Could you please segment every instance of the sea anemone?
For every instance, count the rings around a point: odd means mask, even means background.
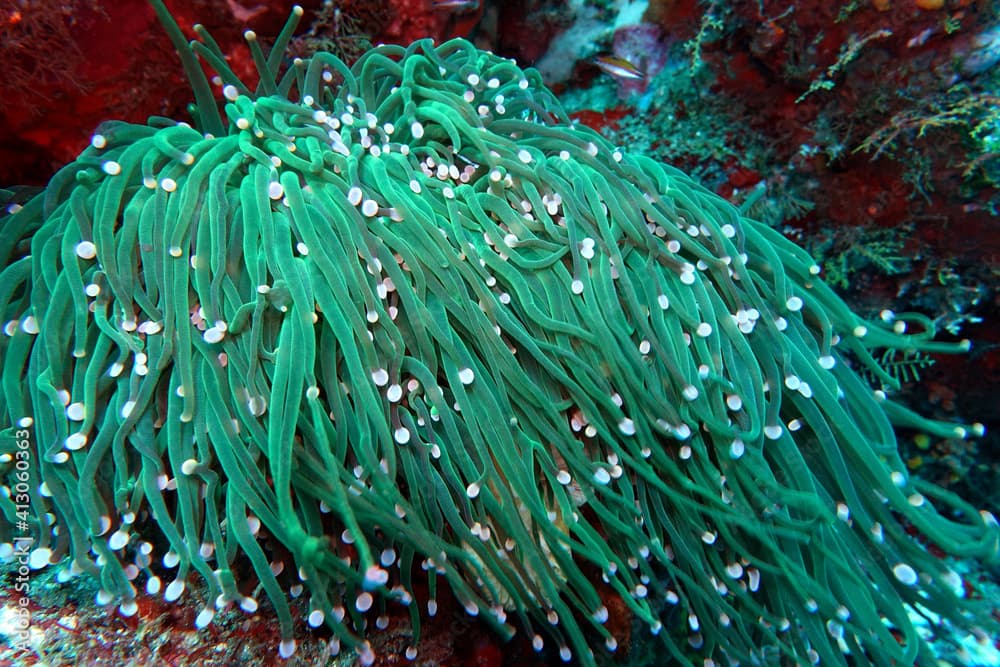
[[[302,12],[298,7],[268,54],[247,34],[261,80],[255,91],[236,78],[210,36],[189,45],[160,0],[153,0],[195,89],[194,125],[155,117],[146,125],[107,123],[37,197],[8,209],[0,224],[1,407],[2,538],[13,541],[16,518],[35,539],[30,561],[100,580],[99,601],[135,614],[138,581],[147,588],[176,600],[197,572],[200,628],[227,604],[256,610],[253,587],[264,590],[280,622],[283,657],[296,647],[287,589],[296,573],[308,592],[309,623],[327,625],[338,643],[373,662],[365,621],[396,604],[410,609],[415,657],[422,609],[433,615],[441,579],[461,605],[508,637],[519,627],[566,660],[594,663],[594,646],[615,650],[606,601],[618,598],[678,662],[757,663],[780,655],[793,662],[908,664],[931,659],[907,612],[934,613],[963,627],[989,622],[984,611],[955,591],[959,577],[908,533],[915,531],[948,553],[975,558],[996,557],[998,524],[952,494],[906,474],[891,422],[960,438],[965,429],[924,419],[899,406],[864,378],[893,382],[870,354],[874,348],[939,351],[966,347],[933,342],[933,323],[918,314],[863,321],[829,289],[809,254],[670,167],[617,148],[589,129],[573,125],[537,74],[459,40],[373,48],[349,68],[328,53],[286,64],[281,56]],[[218,72],[223,114],[197,56]]]

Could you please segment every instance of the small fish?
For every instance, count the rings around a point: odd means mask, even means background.
[[[612,55],[601,55],[594,59],[594,63],[601,69],[612,76],[619,79],[631,79],[640,80],[645,78],[645,73],[629,61],[624,58]]]
[[[465,12],[477,10],[479,5],[478,0],[432,0],[432,9],[439,10],[446,10],[454,12]]]

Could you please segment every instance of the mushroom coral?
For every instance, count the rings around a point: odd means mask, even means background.
[[[505,637],[521,627],[566,660],[594,663],[593,646],[617,647],[604,601],[618,597],[679,664],[763,662],[780,655],[794,662],[909,664],[931,657],[907,612],[932,612],[963,627],[990,623],[986,609],[955,592],[961,579],[908,532],[916,531],[949,554],[984,559],[997,556],[998,524],[954,495],[909,475],[899,456],[892,423],[962,438],[965,428],[924,419],[890,400],[867,376],[891,386],[872,349],[948,351],[968,347],[934,342],[933,322],[916,314],[868,323],[833,293],[806,252],[670,167],[614,147],[593,130],[573,125],[536,73],[461,41],[375,47],[350,67],[327,53],[286,63],[282,54],[302,12],[298,7],[268,54],[247,34],[261,83],[252,91],[234,75],[211,37],[188,43],[160,0],[152,0],[193,82],[193,124],[153,117],[146,125],[106,123],[82,154],[27,203],[10,205],[0,224],[1,404],[2,540],[12,541],[15,518],[29,518],[34,565],[59,567],[61,580],[83,572],[100,580],[100,601],[135,614],[138,580],[174,599],[197,572],[200,628],[230,602],[255,610],[254,585],[274,604],[286,658],[295,648],[288,575],[295,572],[307,588],[311,625],[327,624],[339,644],[373,662],[364,620],[396,604],[409,608],[415,657],[422,612],[434,613],[438,584]],[[221,107],[197,57],[216,71],[225,101]]]

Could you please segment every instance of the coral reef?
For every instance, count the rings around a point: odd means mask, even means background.
[[[613,82],[579,68],[569,90],[561,94],[573,117],[600,130],[611,141],[684,168],[714,190],[740,205],[743,211],[804,244],[824,268],[824,274],[856,309],[874,318],[884,308],[924,311],[950,336],[973,338],[973,353],[967,357],[939,358],[921,382],[905,382],[901,398],[941,416],[973,415],[988,425],[976,465],[953,486],[996,509],[990,490],[1000,479],[1000,411],[994,397],[1000,382],[1000,332],[994,324],[1000,313],[997,216],[999,202],[996,97],[1000,82],[996,74],[998,21],[995,4],[961,1],[930,9],[911,2],[858,3],[652,2],[644,18],[684,45],[672,49],[664,72],[650,83],[647,94],[623,101],[615,99]],[[930,387],[961,387],[961,398],[942,407]],[[951,443],[942,449],[968,451],[964,444]]]
[[[95,1],[20,0],[0,7],[0,61],[6,66],[0,85],[0,183],[42,185],[60,167],[74,158],[87,145],[87,139],[101,122],[113,118],[141,123],[150,115],[175,117],[182,113],[188,97],[175,54],[161,42],[154,14],[145,0]],[[266,36],[277,32],[287,15],[286,2],[254,3],[249,10],[234,0],[196,0],[174,3],[179,21],[185,27],[201,20],[213,34],[227,54],[231,67],[248,81],[256,74],[241,34],[248,27]]]
[[[97,600],[129,618],[139,611],[138,584],[170,601],[197,596],[199,630],[236,605],[253,614],[265,595],[280,624],[279,655],[288,658],[297,648],[291,597],[304,588],[308,624],[331,632],[330,651],[349,650],[367,665],[378,659],[371,637],[397,613],[409,619],[403,655],[418,657],[424,618],[437,613],[439,588],[500,636],[527,635],[536,650],[585,664],[629,641],[624,615],[660,637],[658,646],[680,664],[773,659],[846,665],[849,657],[902,665],[933,658],[907,611],[920,607],[963,629],[990,625],[989,606],[965,597],[960,576],[910,532],[946,553],[991,560],[997,555],[998,526],[993,516],[910,474],[897,452],[893,424],[952,439],[980,431],[920,417],[871,385],[898,386],[887,351],[955,352],[969,346],[934,341],[935,324],[924,315],[891,314],[870,322],[851,311],[821,278],[808,253],[669,166],[618,148],[592,130],[572,124],[539,75],[460,40],[371,48],[350,67],[326,52],[285,65],[282,56],[303,10],[297,8],[268,53],[250,33],[247,50],[259,76],[245,82],[203,27],[191,46],[160,0],[153,0],[196,93],[193,122],[105,123],[80,156],[57,173],[38,197],[8,206],[0,224],[1,384],[2,540],[13,542],[18,525],[31,531],[30,565],[99,581]],[[198,57],[215,69],[225,101],[221,109]]]

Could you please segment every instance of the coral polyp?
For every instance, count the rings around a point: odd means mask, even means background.
[[[134,614],[137,589],[202,599],[199,627],[230,603],[256,610],[253,588],[264,591],[277,613],[284,657],[296,646],[287,589],[295,573],[307,589],[311,625],[327,624],[341,646],[372,662],[371,619],[397,604],[410,609],[413,657],[419,649],[421,614],[434,612],[439,585],[503,636],[526,631],[537,648],[587,665],[622,641],[608,629],[608,599],[619,599],[679,663],[753,664],[778,654],[793,662],[910,664],[929,655],[907,612],[918,607],[964,627],[989,622],[985,612],[955,592],[959,577],[907,532],[914,529],[946,552],[972,558],[996,557],[998,524],[953,495],[910,476],[897,453],[893,422],[961,438],[963,428],[920,418],[871,387],[861,369],[891,385],[871,349],[947,351],[965,347],[935,342],[932,322],[915,315],[868,323],[827,288],[808,253],[670,167],[619,149],[591,130],[573,125],[536,74],[461,40],[372,48],[350,68],[327,53],[285,64],[281,56],[302,11],[297,9],[269,55],[248,36],[261,81],[254,91],[237,79],[210,36],[190,46],[159,0],[153,1],[192,78],[194,124],[154,118],[146,125],[106,123],[78,159],[60,171],[41,195],[9,210],[0,224],[3,477],[12,493],[0,496],[8,520],[27,512],[36,541],[32,562],[99,579],[102,601]],[[23,474],[16,464],[17,432],[30,432],[32,466]],[[221,108],[197,56],[216,70],[224,99]]]

